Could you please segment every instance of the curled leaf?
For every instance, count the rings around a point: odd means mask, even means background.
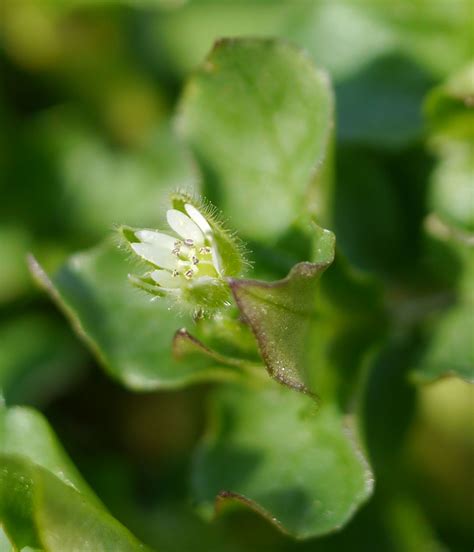
[[[314,360],[320,341],[314,338],[314,332],[318,321],[316,309],[318,284],[321,276],[334,259],[334,236],[331,232],[317,228],[315,263],[305,262],[297,264],[284,279],[270,283],[256,280],[242,279],[230,279],[230,285],[236,301],[242,314],[254,332],[263,358],[269,373],[273,378],[300,391],[316,394],[313,383]]]

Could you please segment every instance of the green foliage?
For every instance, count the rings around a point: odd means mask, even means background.
[[[321,324],[318,324],[318,314],[316,308],[316,300],[319,277],[334,259],[334,237],[332,232],[319,230],[320,234],[317,239],[317,263],[298,263],[284,280],[271,283],[259,281],[233,279],[230,284],[239,309],[252,329],[258,342],[261,354],[271,376],[282,383],[301,391],[315,393],[314,382],[317,367],[318,351],[321,347]]]
[[[432,176],[430,195],[430,205],[434,213],[449,226],[469,232],[474,231],[474,201],[472,195],[472,176],[474,169],[474,135],[472,128],[474,117],[472,112],[474,65],[470,64],[454,75],[443,85],[434,90],[427,99],[426,109],[433,132],[431,147],[440,160]]]
[[[193,477],[194,494],[207,515],[211,514],[214,507],[219,511],[228,502],[238,501],[258,512],[285,532],[298,538],[312,537],[332,531],[344,524],[358,506],[370,495],[372,484],[370,471],[355,443],[354,432],[344,425],[350,423],[330,404],[319,409],[310,398],[274,384],[246,388],[242,386],[222,387],[214,398],[211,421],[212,432],[207,434],[197,453]]]
[[[109,370],[111,375],[132,389],[141,390],[159,388],[176,388],[191,382],[204,379],[225,378],[232,375],[232,371],[199,363],[179,364],[173,357],[173,337],[180,328],[192,323],[190,316],[171,310],[170,305],[166,300],[152,302],[143,294],[132,287],[127,278],[129,268],[126,257],[113,244],[105,244],[91,251],[75,255],[51,280],[33,260],[32,265],[35,278],[47,290],[100,361]]]
[[[472,2],[442,3],[401,0],[395,6],[365,1],[306,2],[106,1],[23,0],[6,4],[0,39],[0,61],[6,84],[0,92],[0,118],[6,131],[0,139],[0,344],[0,550],[52,552],[146,550],[133,534],[155,550],[219,552],[270,550],[277,552],[464,550],[472,546],[470,481],[474,456],[472,419],[474,270]],[[114,226],[122,239],[113,241]]]
[[[460,268],[460,272],[450,304],[443,309],[435,308],[433,313],[425,318],[423,330],[424,340],[417,364],[413,371],[414,378],[423,381],[432,380],[451,373],[470,382],[474,382],[474,349],[472,345],[473,323],[472,310],[474,306],[474,288],[473,284],[474,266],[474,253],[470,245],[463,243],[456,243],[460,237],[456,235],[446,234],[446,227],[440,226],[443,234],[441,243],[447,243],[456,254]],[[435,226],[434,231],[440,231],[439,227]]]
[[[144,546],[134,539],[127,530],[111,517],[81,477],[57,441],[55,436],[42,416],[33,410],[18,407],[7,410],[3,407],[0,413],[0,433],[1,437],[0,456],[0,512],[4,528],[13,545],[21,549],[28,547],[51,551],[103,550],[108,549],[131,551],[145,550]]]
[[[201,165],[209,189],[205,191],[211,199],[218,198],[220,206],[243,237],[273,242],[298,218],[308,200],[310,183],[318,177],[328,153],[333,125],[333,102],[327,75],[316,69],[308,57],[284,43],[248,39],[243,41],[225,40],[218,42],[204,63],[187,84],[178,111],[178,129],[191,145]]]
[[[431,210],[427,231],[452,252],[459,265],[458,279],[454,287],[454,298],[451,305],[443,312],[426,320],[425,335],[425,345],[417,366],[414,371],[414,376],[423,380],[428,380],[448,374],[453,374],[470,382],[474,382],[474,348],[471,343],[474,330],[474,319],[472,312],[474,305],[474,253],[473,249],[474,211],[474,198],[472,180],[474,165],[474,137],[472,130],[473,66],[471,64],[455,74],[445,83],[433,91],[427,99],[426,108],[433,131],[429,145],[439,159],[431,175],[428,199]]]

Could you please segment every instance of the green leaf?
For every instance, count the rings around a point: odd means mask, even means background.
[[[474,330],[474,289],[473,285],[474,269],[474,198],[472,182],[474,167],[474,143],[472,103],[474,96],[473,81],[474,67],[472,63],[451,76],[447,81],[433,90],[426,100],[426,114],[431,127],[429,146],[439,159],[432,173],[428,193],[428,202],[431,212],[426,224],[426,231],[436,247],[444,249],[452,259],[449,264],[438,260],[436,268],[438,273],[453,273],[457,280],[452,282],[449,291],[451,295],[449,303],[426,318],[421,328],[422,343],[418,360],[412,372],[413,380],[424,382],[448,375],[453,375],[474,383],[474,348],[471,343]]]
[[[25,546],[40,547],[41,543],[33,518],[34,514],[34,493],[31,470],[33,464],[23,462],[17,458],[0,454],[0,518],[10,539],[17,547],[21,548]]]
[[[92,250],[74,255],[52,278],[48,277],[35,260],[31,261],[31,269],[37,281],[50,295],[67,316],[75,329],[111,375],[127,387],[138,390],[162,388],[176,388],[193,382],[211,379],[220,379],[235,376],[235,369],[222,367],[214,362],[210,364],[199,359],[191,359],[181,363],[173,358],[173,339],[176,332],[184,326],[193,326],[192,320],[173,305],[174,309],[163,297],[153,302],[142,292],[133,288],[126,275],[131,266],[122,252],[108,243]]]
[[[416,381],[431,381],[442,376],[455,375],[474,384],[474,347],[473,343],[474,327],[474,300],[469,304],[461,304],[453,306],[434,323],[429,325],[429,339],[413,372]]]
[[[316,313],[316,295],[320,276],[332,262],[334,257],[334,236],[331,232],[318,228],[315,255],[317,262],[313,263],[307,262],[297,264],[284,279],[270,283],[258,280],[230,279],[231,288],[238,306],[244,318],[250,326],[257,340],[261,355],[271,376],[282,383],[301,391],[315,393],[313,376],[314,370],[314,360],[321,345],[320,340],[315,339]]]
[[[7,531],[18,547],[30,546],[34,548],[44,548],[48,552],[95,552],[99,550],[113,550],[119,552],[145,552],[146,548],[140,543],[117,521],[108,514],[105,509],[86,498],[72,486],[64,483],[45,469],[35,464],[16,457],[0,455],[1,480],[0,501],[0,513],[7,525]]]
[[[202,167],[206,182],[213,187],[205,192],[230,218],[233,226],[246,238],[275,241],[296,220],[307,210],[311,184],[325,172],[333,124],[333,97],[326,74],[318,70],[306,55],[285,43],[273,40],[249,39],[226,39],[218,42],[204,63],[191,79],[186,87],[179,107],[178,129],[191,145]]]
[[[212,428],[198,451],[194,468],[193,484],[195,496],[205,515],[212,515],[216,495],[216,509],[220,510],[228,502],[240,502],[262,515],[282,530],[298,538],[310,538],[342,527],[371,492],[372,482],[370,471],[361,453],[353,440],[354,436],[335,407],[327,404],[319,409],[312,399],[271,382],[267,382],[261,387],[225,386],[216,392],[213,405]]]
[[[432,270],[441,275],[442,288],[440,293],[433,296],[426,304],[428,308],[419,328],[420,341],[416,360],[412,365],[411,376],[415,382],[425,383],[443,376],[456,376],[470,382],[474,382],[474,349],[472,339],[474,327],[474,248],[468,234],[460,232],[445,224],[435,216],[430,216],[427,221],[426,229],[429,239],[428,244],[432,250]],[[429,249],[425,254],[426,259],[431,255]]]
[[[440,158],[432,176],[429,197],[429,205],[432,210],[445,223],[456,229],[466,232],[474,233],[474,198],[472,192],[472,176],[474,169],[474,134],[473,130],[474,118],[471,106],[474,96],[472,81],[474,65],[470,65],[447,81],[444,85],[437,88],[429,95],[426,104],[426,110],[432,129],[430,144],[432,151]]]
[[[436,87],[428,94],[425,103],[425,111],[432,135],[430,140],[435,146],[446,140],[474,139],[473,125],[474,117],[472,106],[474,98],[474,64],[472,62],[459,71],[451,75],[447,81]]]
[[[474,199],[473,186],[474,164],[474,140],[470,142],[451,142],[443,147],[440,160],[432,176],[430,195],[429,200],[432,210],[447,224],[462,231],[474,233]]]
[[[1,408],[0,416],[0,518],[10,539],[18,548],[29,547],[44,549],[49,552],[79,552],[103,550],[136,551],[146,549],[129,532],[110,516],[82,478],[63,450],[49,426],[40,414],[31,409],[16,407],[8,410]]]
[[[315,301],[319,277],[326,268],[327,264],[300,263],[291,270],[287,277],[282,280],[271,283],[255,280],[231,280],[231,287],[241,312],[251,327],[258,341],[262,357],[271,376],[284,384],[299,390],[315,393],[311,379],[315,352],[311,345],[318,347],[320,343],[312,340],[312,332],[314,327]]]
[[[286,277],[274,282],[231,279],[230,284],[237,304],[243,317],[255,335],[262,358],[270,375],[276,380],[297,390],[317,396],[336,399],[344,405],[358,376],[361,357],[365,349],[382,335],[386,326],[386,315],[380,300],[380,288],[373,280],[353,270],[340,254],[322,280],[321,276],[333,261],[335,241],[333,232],[313,226],[314,240],[312,259],[316,262],[305,262],[295,265]]]
[[[33,409],[24,407],[15,407],[7,409],[3,406],[0,411],[0,453],[4,455],[19,456],[43,467],[61,479],[65,483],[74,487],[91,500],[100,503],[67,456],[47,422],[42,415]]]
[[[429,143],[430,149],[440,158],[432,174],[429,195],[429,207],[445,223],[460,231],[474,233],[474,196],[472,192],[472,176],[474,172],[474,114],[472,108],[474,97],[474,62],[451,76],[447,81],[433,90],[426,100],[425,109],[431,132]]]
[[[422,343],[417,361],[412,371],[412,376],[415,381],[422,382],[430,381],[443,376],[454,375],[474,384],[474,349],[472,337],[474,333],[474,251],[472,247],[463,243],[454,246],[451,242],[451,247],[458,255],[458,261],[460,265],[460,273],[458,277],[457,288],[453,291],[455,295],[455,301],[446,308],[426,318],[422,327]],[[452,237],[448,235],[448,243],[453,241]]]
[[[95,552],[99,550],[111,550],[118,552],[132,552],[145,551],[146,547],[140,543],[118,522],[105,512],[84,499],[73,487],[62,485],[59,480],[48,473],[38,469],[36,474],[39,480],[40,489],[37,508],[37,517],[41,538],[47,550],[53,552],[62,552],[66,550],[81,552]]]

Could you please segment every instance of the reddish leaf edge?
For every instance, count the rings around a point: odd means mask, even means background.
[[[294,390],[310,396],[319,402],[319,396],[302,383],[292,378],[286,377],[276,373],[271,364],[265,339],[260,325],[253,320],[247,314],[246,309],[239,294],[241,289],[245,289],[249,286],[259,287],[263,289],[273,289],[287,285],[295,278],[316,279],[315,284],[324,271],[331,265],[333,258],[326,261],[316,263],[306,262],[302,262],[295,265],[284,278],[273,282],[268,282],[259,280],[245,279],[237,279],[229,278],[228,282],[234,298],[244,321],[248,324],[256,338],[260,354],[270,377],[279,383],[288,387]]]

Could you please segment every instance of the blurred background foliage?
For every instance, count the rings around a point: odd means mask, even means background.
[[[468,0],[255,1],[159,0],[4,0],[0,16],[0,386],[8,405],[27,404],[43,411],[82,474],[113,514],[141,540],[158,550],[182,552],[192,550],[237,552],[245,550],[298,551],[380,550],[398,552],[442,550],[458,551],[472,549],[474,497],[474,394],[466,380],[472,380],[474,360],[474,260],[473,152],[474,130],[474,5]],[[351,266],[378,279],[394,323],[389,340],[365,362],[371,375],[362,407],[368,451],[377,479],[376,493],[341,533],[299,544],[290,541],[254,514],[242,510],[209,524],[201,521],[189,502],[189,468],[193,450],[202,432],[207,385],[197,385],[182,391],[133,394],[107,378],[49,300],[35,288],[24,258],[31,250],[50,271],[60,266],[71,252],[93,246],[110,234],[114,222],[153,227],[170,190],[201,187],[193,158],[172,133],[172,116],[183,82],[219,36],[280,36],[305,49],[317,65],[329,71],[337,96],[336,181],[324,223],[336,233],[338,246]],[[281,276],[270,260],[260,271],[270,276]],[[269,254],[256,246],[257,263]]]

